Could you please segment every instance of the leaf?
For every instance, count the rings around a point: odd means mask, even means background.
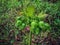
[[[13,41],[15,40],[11,40],[11,43],[15,42]]]
[[[55,19],[54,23],[56,24],[54,25],[59,25],[60,27],[60,20],[59,19]]]
[[[37,24],[34,20],[32,23],[31,21],[31,26],[33,26],[33,27],[37,25]]]
[[[49,24],[44,22],[45,21],[40,21],[39,23],[39,27],[44,31],[50,30],[50,28],[51,28]]]
[[[22,27],[25,27],[25,23],[22,23]]]
[[[20,26],[22,22],[19,20],[18,20],[15,25],[18,27]]]
[[[20,30],[24,29],[26,25],[24,24],[26,23],[22,23],[19,27]]]
[[[45,28],[45,23],[42,21],[39,22],[39,27],[43,29]]]
[[[21,16],[22,14],[23,16],[23,12],[17,11],[17,14]]]
[[[48,23],[45,23],[45,28],[46,30],[50,30],[51,27],[50,26]]]
[[[26,16],[32,17],[34,14],[35,10],[34,6],[29,6],[27,7],[25,12]]]
[[[48,15],[42,12],[38,14],[38,18],[41,20],[44,20]]]
[[[39,28],[37,28],[36,27],[35,34],[39,34],[40,30],[39,32]]]

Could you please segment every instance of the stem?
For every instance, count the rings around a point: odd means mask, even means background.
[[[29,39],[29,45],[31,45],[32,39],[32,32],[30,30]]]
[[[24,34],[23,41],[24,45],[25,45],[25,36]]]

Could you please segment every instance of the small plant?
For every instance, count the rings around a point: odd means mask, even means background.
[[[41,40],[40,39],[41,38],[47,37],[47,34],[50,32],[51,33],[53,38],[58,38],[58,36],[60,36],[59,32],[60,34],[60,1],[58,0],[59,1],[55,0],[6,0],[8,1],[4,0],[0,0],[0,39],[6,39],[10,33],[8,33],[12,30],[16,31],[13,33],[15,33],[13,37],[12,35],[12,39],[10,39],[10,42],[13,43],[13,42],[18,40],[19,41],[21,39],[23,41],[24,45],[34,45],[30,43],[32,43],[32,39],[36,42],[33,42],[38,44],[36,45],[41,45],[37,43],[40,43]],[[38,38],[36,37],[39,37],[39,40]],[[33,34],[33,39],[32,37]],[[56,1],[58,2],[55,2]],[[52,3],[53,2],[55,3]]]
[[[46,30],[44,31],[49,30],[51,29],[51,28],[49,24],[42,21],[39,22],[39,26],[43,31]]]

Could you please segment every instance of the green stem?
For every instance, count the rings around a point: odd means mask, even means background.
[[[31,45],[32,39],[32,32],[30,32],[29,37],[29,45]]]

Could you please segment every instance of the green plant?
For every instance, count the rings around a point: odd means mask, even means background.
[[[36,28],[37,24],[34,20],[32,23],[31,21],[31,29],[30,29],[33,34],[35,29]]]
[[[27,7],[24,11],[25,15],[29,17],[35,16],[34,15],[35,9],[33,5],[32,6],[31,5],[27,6]]]
[[[49,24],[44,22],[45,21],[40,21],[39,23],[39,27],[44,31],[50,30],[50,28],[51,28]]]
[[[20,17],[17,17],[16,24],[15,23],[16,27],[17,27],[21,30],[25,28],[26,24],[24,22],[25,18],[22,17],[24,16]]]
[[[51,33],[55,33],[51,35],[53,36],[51,37],[58,38],[56,37],[60,36],[59,32],[60,34],[60,17],[59,19],[60,15],[60,1],[59,1],[55,3],[46,2],[48,1],[46,0],[47,1],[43,0],[45,1],[41,0],[6,0],[8,1],[4,0],[0,0],[0,31],[1,29],[0,33],[1,31],[0,35],[1,38],[0,39],[4,39],[3,38],[5,39],[8,35],[10,30],[14,30],[15,32],[15,37],[19,32],[20,29],[20,33],[21,32],[26,35],[22,36],[24,37],[24,41],[26,36],[26,43],[23,45],[27,44],[25,45],[31,45],[32,39],[32,34],[35,35],[41,35],[42,32],[44,35],[45,31],[46,33],[50,32]],[[13,40],[15,39],[10,40],[13,42],[15,42]],[[52,18],[49,17],[51,14]],[[23,12],[23,14],[21,14],[19,13]],[[3,37],[1,34],[4,34]],[[17,14],[18,12],[19,14]],[[46,22],[45,20],[46,18]],[[47,31],[49,32],[46,32]]]

